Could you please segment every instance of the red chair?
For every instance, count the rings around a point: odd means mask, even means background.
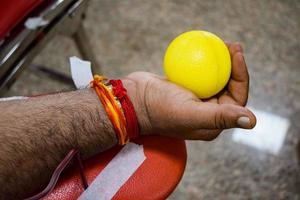
[[[157,200],[166,199],[174,190],[182,177],[186,163],[186,152],[185,143],[183,140],[173,139],[157,136],[150,137],[142,137],[134,142],[144,145],[144,151],[146,159],[138,169],[120,189],[113,198],[116,200],[123,200],[142,199]],[[84,188],[78,168],[74,166],[62,176],[55,189],[43,199],[48,200],[60,199],[63,200],[76,200],[84,190]],[[121,146],[117,146],[109,150],[84,161],[85,174],[89,185],[110,161],[120,150]]]
[[[88,1],[86,0],[2,0],[0,4],[0,92],[3,94],[15,80],[23,69],[29,66],[33,59],[44,46],[52,39],[55,34],[64,33],[73,37],[84,59],[89,60],[93,63],[93,66],[97,65],[96,59],[91,51],[82,25]],[[160,136],[139,137],[135,142],[144,146],[144,152],[147,158],[144,162],[115,195],[113,199],[165,199],[172,193],[182,176],[185,168],[187,155],[185,143],[183,140],[173,139]],[[48,200],[61,199],[77,199],[84,190],[80,174],[76,166],[72,166],[63,173],[56,186],[52,192],[43,198]],[[84,170],[89,185],[101,171],[120,150],[121,146],[117,146],[109,150],[84,161]],[[47,25],[31,30],[24,28],[24,22],[30,17],[35,17],[38,16],[42,17],[49,22]],[[55,78],[68,82],[70,81],[67,76],[56,72],[55,70],[42,67],[37,67],[38,70],[51,74]]]

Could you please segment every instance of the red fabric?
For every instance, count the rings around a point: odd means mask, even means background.
[[[29,12],[33,10],[36,6],[43,2],[41,1],[43,0],[1,0],[0,3],[0,40],[4,38],[16,25],[26,17]]]
[[[113,198],[115,200],[130,200],[134,199],[153,200],[157,200],[166,199],[174,190],[181,179],[185,168],[187,156],[185,142],[182,140],[168,138],[160,136],[143,136],[136,140],[135,142],[144,146],[144,152],[146,156],[146,160],[120,189]],[[52,193],[45,197],[44,200],[74,200],[78,198],[83,191],[83,187],[78,168],[73,166],[61,177],[56,187],[52,192]],[[89,159],[84,162],[85,172],[89,185],[119,151],[123,147],[119,146],[115,146],[115,147],[105,152],[99,154]]]
[[[110,82],[113,87],[113,92],[120,102],[121,105],[125,116],[126,122],[126,128],[128,136],[130,140],[137,138],[139,135],[139,131],[138,120],[135,112],[134,107],[129,97],[125,88],[124,88],[121,80],[110,80]]]

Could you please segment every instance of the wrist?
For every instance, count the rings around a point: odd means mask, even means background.
[[[92,88],[81,90],[76,90],[76,105],[78,110],[77,112],[81,114],[76,114],[78,123],[78,128],[73,127],[76,130],[80,130],[76,136],[77,141],[76,143],[81,150],[84,157],[89,157],[94,154],[105,150],[115,145],[118,141],[115,132],[103,106],[100,101],[96,93]]]
[[[141,135],[145,135],[149,134],[151,128],[147,112],[146,106],[144,100],[144,95],[139,91],[139,87],[135,81],[127,77],[122,79],[122,82],[127,91],[127,95],[128,95],[132,103],[137,116],[139,126]]]

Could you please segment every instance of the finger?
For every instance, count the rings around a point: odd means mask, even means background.
[[[228,49],[230,48],[230,46],[234,43],[227,41],[225,41],[225,43]]]
[[[227,47],[228,47],[230,54],[230,55],[234,55],[235,53],[239,52],[243,53],[243,49],[241,45],[237,42],[233,43],[228,43]]]
[[[229,51],[231,59],[232,60],[234,54],[238,52],[239,52],[243,53],[243,49],[241,45],[237,42],[228,42],[226,41],[225,43]]]
[[[202,99],[203,102],[218,103],[218,99],[215,97],[211,97],[213,98],[206,99]]]
[[[242,53],[239,52],[235,54],[234,55],[232,59],[232,68],[231,77],[227,87],[229,93],[232,97],[233,99],[237,101],[238,104],[243,106],[246,105],[248,97],[249,87],[249,76],[246,64],[244,60],[244,57]]]
[[[217,104],[205,102],[198,102],[190,102],[183,106],[178,110],[182,113],[184,112],[189,114],[179,115],[179,122],[184,122],[185,124],[189,124],[189,127],[195,130],[202,129],[220,129],[239,128],[250,129],[254,127],[256,123],[256,119],[254,114],[246,108],[241,106],[228,104]],[[181,115],[183,117],[180,119]]]
[[[161,133],[166,136],[170,136],[181,139],[188,140],[196,140],[211,141],[217,137],[222,131],[223,130],[215,129],[212,130],[208,129],[198,129],[200,130],[196,130],[187,132],[181,132],[181,134],[175,133],[176,134],[172,134],[175,132],[169,133]]]
[[[232,96],[227,90],[226,93],[221,94],[223,95],[217,96],[219,97],[218,99],[218,103],[221,104],[227,104],[240,105]]]
[[[192,140],[196,140],[211,141],[218,137],[222,130],[216,129],[211,130],[207,129],[201,129],[199,130],[193,131],[189,133],[184,134],[185,139]]]

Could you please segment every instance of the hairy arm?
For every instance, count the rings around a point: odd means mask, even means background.
[[[15,199],[23,198],[37,190],[42,189],[49,180],[51,174],[58,164],[72,148],[78,148],[84,158],[86,158],[111,147],[117,143],[117,139],[114,132],[111,124],[98,98],[93,89],[86,89],[84,90],[76,91],[36,97],[24,100],[16,100],[4,102],[0,102],[0,193],[1,199]]]
[[[0,197],[4,199],[12,199],[24,197],[41,188],[48,182],[51,174],[57,165],[71,148],[78,148],[83,156],[87,158],[116,144],[117,140],[111,124],[98,98],[92,88],[73,92],[50,95],[24,100],[5,102],[0,102]],[[248,109],[244,107],[247,103],[249,84],[249,77],[241,46],[237,44],[228,44],[232,62],[232,73],[228,84],[219,94],[209,99],[204,100],[198,99],[192,92],[170,82],[164,78],[151,73],[137,72],[128,75],[123,81],[124,86],[127,90],[135,109],[140,127],[140,133],[144,135],[157,134],[186,139],[211,140],[217,137],[223,129],[236,128],[252,129],[256,123],[255,115]]]

